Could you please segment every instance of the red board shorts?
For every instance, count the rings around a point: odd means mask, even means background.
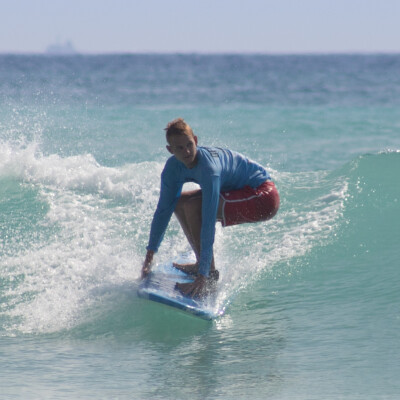
[[[269,220],[276,214],[279,208],[280,201],[279,194],[273,182],[268,180],[256,188],[245,186],[244,188],[227,192],[221,192],[219,197],[223,200],[222,211],[222,218],[221,222],[224,227],[244,223],[250,223]]]

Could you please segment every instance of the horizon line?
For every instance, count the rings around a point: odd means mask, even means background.
[[[198,55],[203,56],[216,55],[229,56],[227,55],[270,56],[297,56],[302,55],[306,56],[323,55],[400,55],[400,50],[383,50],[363,51],[359,50],[345,51],[320,51],[298,51],[288,52],[284,51],[280,52],[254,51],[114,51],[92,52],[83,52],[77,51],[69,53],[54,53],[45,51],[41,52],[33,51],[0,51],[0,55],[31,56],[58,56],[62,57],[75,56],[96,56],[131,55]]]

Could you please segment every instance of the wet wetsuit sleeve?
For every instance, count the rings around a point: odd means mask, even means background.
[[[161,188],[160,195],[157,207],[153,217],[150,233],[149,243],[146,249],[156,252],[158,249],[163,239],[167,227],[178,200],[180,196],[183,184],[177,178],[177,171],[170,167],[167,163],[161,176]]]
[[[215,236],[215,227],[219,201],[220,187],[220,177],[213,175],[201,184],[202,192],[202,216],[201,239],[201,247],[199,265],[199,273],[207,277],[208,278],[213,254],[213,247]]]

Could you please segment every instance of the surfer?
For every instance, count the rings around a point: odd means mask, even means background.
[[[195,280],[190,283],[177,283],[176,287],[185,295],[192,297],[203,297],[218,279],[219,274],[215,267],[213,248],[216,221],[220,221],[224,227],[244,223],[249,223],[269,220],[277,213],[279,206],[279,194],[270,176],[263,166],[234,151],[212,147],[198,146],[198,140],[191,128],[181,117],[169,123],[166,128],[167,151],[173,155],[167,161],[161,176],[161,189],[158,204],[152,221],[147,252],[142,268],[142,278],[146,277],[150,272],[154,254],[159,247],[172,214],[175,214],[196,256],[196,264],[173,264],[179,269],[187,273],[195,275]],[[184,182],[194,182],[200,185],[200,189],[182,192]]]

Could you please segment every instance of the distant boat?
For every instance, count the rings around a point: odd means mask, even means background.
[[[69,55],[78,54],[73,45],[70,41],[68,41],[64,43],[59,43],[53,44],[48,46],[46,50],[46,54],[57,55]]]

